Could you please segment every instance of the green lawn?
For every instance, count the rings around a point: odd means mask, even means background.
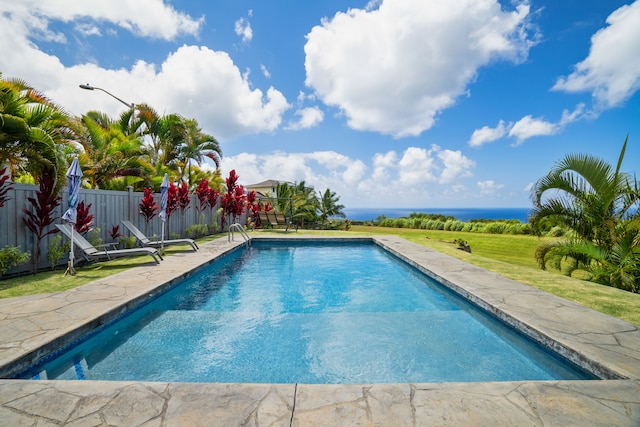
[[[470,263],[548,292],[574,301],[602,312],[625,320],[640,325],[640,295],[562,275],[557,272],[543,271],[538,268],[533,255],[539,239],[533,236],[505,235],[405,229],[360,226],[354,226],[349,233],[353,235],[394,234],[421,245],[455,257]],[[138,257],[93,264],[78,268],[76,276],[64,276],[62,270],[15,278],[0,280],[0,298],[64,291],[125,270],[139,263],[148,263],[148,257]],[[451,242],[456,239],[463,239],[469,243],[472,253],[465,252],[457,249],[457,245]],[[301,231],[297,234],[310,234],[321,235],[344,234],[338,231]],[[167,257],[177,250],[188,250],[189,246],[181,247],[167,247]],[[274,230],[269,233],[280,234],[285,230]],[[197,240],[203,244],[212,238]],[[219,234],[215,238],[226,237],[226,234]]]

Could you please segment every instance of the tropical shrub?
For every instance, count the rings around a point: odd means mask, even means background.
[[[136,240],[135,236],[129,236],[127,237],[121,237],[118,243],[119,247],[125,249],[134,248],[136,244]]]
[[[139,214],[142,215],[146,222],[147,226],[149,222],[156,214],[156,212],[159,208],[155,202],[153,192],[148,188],[144,188],[144,196],[142,200],[139,205]]]
[[[62,241],[62,236],[58,235],[52,239],[49,245],[47,257],[52,270],[55,270],[60,260],[64,255],[70,251],[70,240]]]
[[[117,239],[122,237],[125,236],[121,233],[120,232],[120,226],[118,225],[112,225],[112,227],[108,234],[110,234],[109,235],[114,243],[115,243]]]
[[[28,261],[31,255],[27,252],[22,252],[20,248],[16,246],[7,246],[4,248],[0,249],[0,277],[10,269]]]
[[[538,235],[543,226],[552,224],[560,226],[572,231],[561,239],[542,242],[536,250],[536,258],[541,268],[545,269],[547,264],[559,265],[562,260],[571,260],[567,274],[579,269],[585,271],[592,281],[638,293],[640,278],[640,182],[620,170],[629,138],[624,142],[615,168],[603,160],[588,154],[568,155],[554,165],[549,173],[536,182],[532,192],[532,200],[535,207],[530,221]]]
[[[91,203],[85,207],[84,201],[81,201],[77,207],[77,212],[76,223],[74,227],[77,232],[81,234],[86,234],[92,230],[93,220],[95,216],[89,213],[92,205]]]
[[[22,219],[24,224],[31,232],[35,234],[37,241],[34,262],[34,269],[37,264],[41,256],[40,243],[45,236],[59,232],[56,228],[48,229],[58,217],[54,216],[55,209],[60,205],[60,198],[55,191],[55,176],[53,171],[47,169],[43,171],[39,184],[39,189],[35,193],[36,197],[28,197],[27,199],[31,205],[32,210],[25,208],[21,209],[25,216]]]

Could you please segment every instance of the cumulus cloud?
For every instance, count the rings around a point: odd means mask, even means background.
[[[559,121],[554,123],[540,118],[533,118],[530,114],[513,123],[505,124],[504,120],[500,120],[497,126],[493,128],[486,126],[474,131],[468,143],[470,146],[477,147],[496,140],[506,136],[511,137],[516,139],[514,146],[520,145],[526,140],[532,137],[553,135],[558,133],[567,125],[590,115],[585,110],[585,105],[582,102],[575,107],[573,111],[563,110],[562,115]]]
[[[508,130],[505,124],[504,120],[500,120],[497,126],[494,128],[487,126],[477,129],[473,132],[468,144],[473,147],[477,147],[485,144],[499,139],[503,137],[507,134]]]
[[[291,123],[284,129],[291,130],[297,130],[311,128],[316,126],[323,121],[324,115],[322,111],[317,107],[308,107],[296,111],[294,114],[300,118],[296,121]]]
[[[477,182],[477,186],[479,190],[481,195],[492,195],[505,187],[504,184],[499,184],[491,180],[481,181]]]
[[[203,17],[196,19],[177,11],[170,5],[161,0],[111,0],[107,2],[88,2],[57,0],[40,1],[36,0],[22,0],[18,2],[5,2],[0,6],[4,16],[13,19],[19,19],[29,31],[33,30],[36,34],[49,32],[48,25],[50,21],[56,20],[64,22],[74,21],[80,18],[89,19],[95,24],[108,22],[142,37],[148,37],[171,40],[182,34],[197,35],[204,21]]]
[[[597,108],[610,108],[621,104],[635,93],[640,87],[640,46],[638,42],[640,38],[640,0],[633,3],[620,7],[607,18],[607,26],[593,35],[591,39],[591,47],[588,57],[574,66],[574,72],[568,76],[559,78],[553,86],[553,90],[572,92],[591,91],[597,103]]]
[[[243,42],[247,43],[252,40],[253,34],[251,26],[249,22],[243,18],[239,18],[235,23],[234,28],[236,34],[241,37]]]
[[[522,142],[529,138],[536,136],[546,136],[555,134],[559,129],[557,125],[539,118],[534,118],[530,115],[528,115],[515,122],[509,131],[508,135],[512,137],[516,138],[515,146],[522,144]]]
[[[232,168],[242,172],[240,179],[242,185],[252,184],[268,179],[274,179],[293,182],[304,181],[319,190],[329,188],[340,196],[342,201],[347,203],[352,200],[358,200],[361,205],[381,206],[393,199],[394,205],[415,207],[421,204],[420,200],[440,194],[445,196],[458,197],[465,187],[459,182],[464,178],[470,176],[475,163],[457,151],[443,150],[437,144],[428,149],[417,147],[409,147],[401,153],[392,150],[387,152],[374,154],[371,160],[372,168],[367,167],[363,161],[332,151],[320,151],[301,153],[291,153],[275,152],[258,155],[246,153],[223,157],[221,167],[222,173],[227,174]]]
[[[432,127],[438,113],[452,106],[458,96],[466,92],[468,86],[474,79],[479,68],[499,59],[519,62],[525,58],[532,43],[528,31],[529,6],[522,1],[511,10],[504,10],[497,0],[476,0],[444,1],[386,0],[382,2],[373,2],[365,9],[352,9],[345,13],[339,13],[312,29],[305,45],[306,82],[324,103],[336,107],[347,117],[348,125],[354,129],[375,131],[399,137],[417,135]]]
[[[227,156],[222,159],[221,168],[224,174],[233,169],[243,171],[240,182],[244,185],[252,184],[268,179],[273,179],[298,183],[304,181],[309,185],[314,186],[316,190],[323,190],[329,188],[334,191],[338,190],[338,194],[343,194],[343,190],[349,193],[352,189],[363,177],[367,168],[362,161],[350,158],[334,151],[318,151],[306,153],[291,153],[275,152],[258,156],[253,154],[243,153],[233,156]]]
[[[67,10],[53,11],[46,19],[30,16],[21,1],[8,12],[0,13],[0,40],[14,48],[4,50],[0,58],[0,67],[5,77],[18,76],[44,92],[52,99],[76,115],[94,109],[113,115],[119,114],[124,107],[104,94],[83,92],[77,87],[81,83],[88,83],[108,90],[129,103],[148,103],[161,112],[180,112],[183,116],[196,118],[205,131],[222,141],[244,135],[274,131],[282,122],[282,115],[291,107],[282,93],[273,87],[262,90],[253,87],[246,74],[241,72],[227,53],[203,47],[184,45],[166,56],[160,65],[138,60],[130,68],[108,69],[93,63],[81,63],[67,67],[58,58],[39,49],[30,39],[32,26],[39,25],[40,33],[48,32],[49,20],[99,16],[94,10],[89,11],[81,2],[71,2]],[[115,14],[118,8],[109,4],[106,16],[114,22],[123,22],[127,19],[137,20],[129,25],[132,29],[146,27],[146,33],[155,34],[146,16],[158,16],[158,23],[178,21],[191,22],[195,27],[176,23],[171,31],[163,35],[168,37],[180,30],[197,31],[199,21],[190,19],[158,1],[145,0],[138,3],[151,9],[146,13],[126,14],[132,7],[128,1],[119,16]],[[35,11],[49,10],[49,2],[23,2],[33,5]]]
[[[475,166],[475,162],[465,156],[458,150],[455,151],[446,149],[444,150],[438,151],[438,157],[442,162],[443,168],[439,180],[440,183],[450,183],[462,177],[468,177],[472,175],[471,170]]]
[[[405,185],[412,186],[418,183],[425,183],[435,181],[434,171],[435,167],[435,160],[432,155],[432,152],[423,148],[413,147],[408,147],[405,151],[402,157],[398,163],[398,180],[400,184]]]

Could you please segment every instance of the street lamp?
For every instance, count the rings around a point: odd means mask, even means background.
[[[119,101],[125,105],[129,108],[133,110],[135,106],[133,103],[130,104],[126,102],[104,89],[97,87],[92,86],[89,84],[80,84],[79,87],[86,90],[99,90],[104,92]]]

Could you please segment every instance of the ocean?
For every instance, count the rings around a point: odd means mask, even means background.
[[[532,208],[395,208],[344,208],[343,210],[347,219],[354,220],[374,220],[383,215],[388,218],[394,218],[407,217],[412,213],[416,213],[439,214],[447,216],[452,216],[461,221],[468,221],[474,219],[513,219],[518,220],[524,223],[528,222],[528,217]]]

